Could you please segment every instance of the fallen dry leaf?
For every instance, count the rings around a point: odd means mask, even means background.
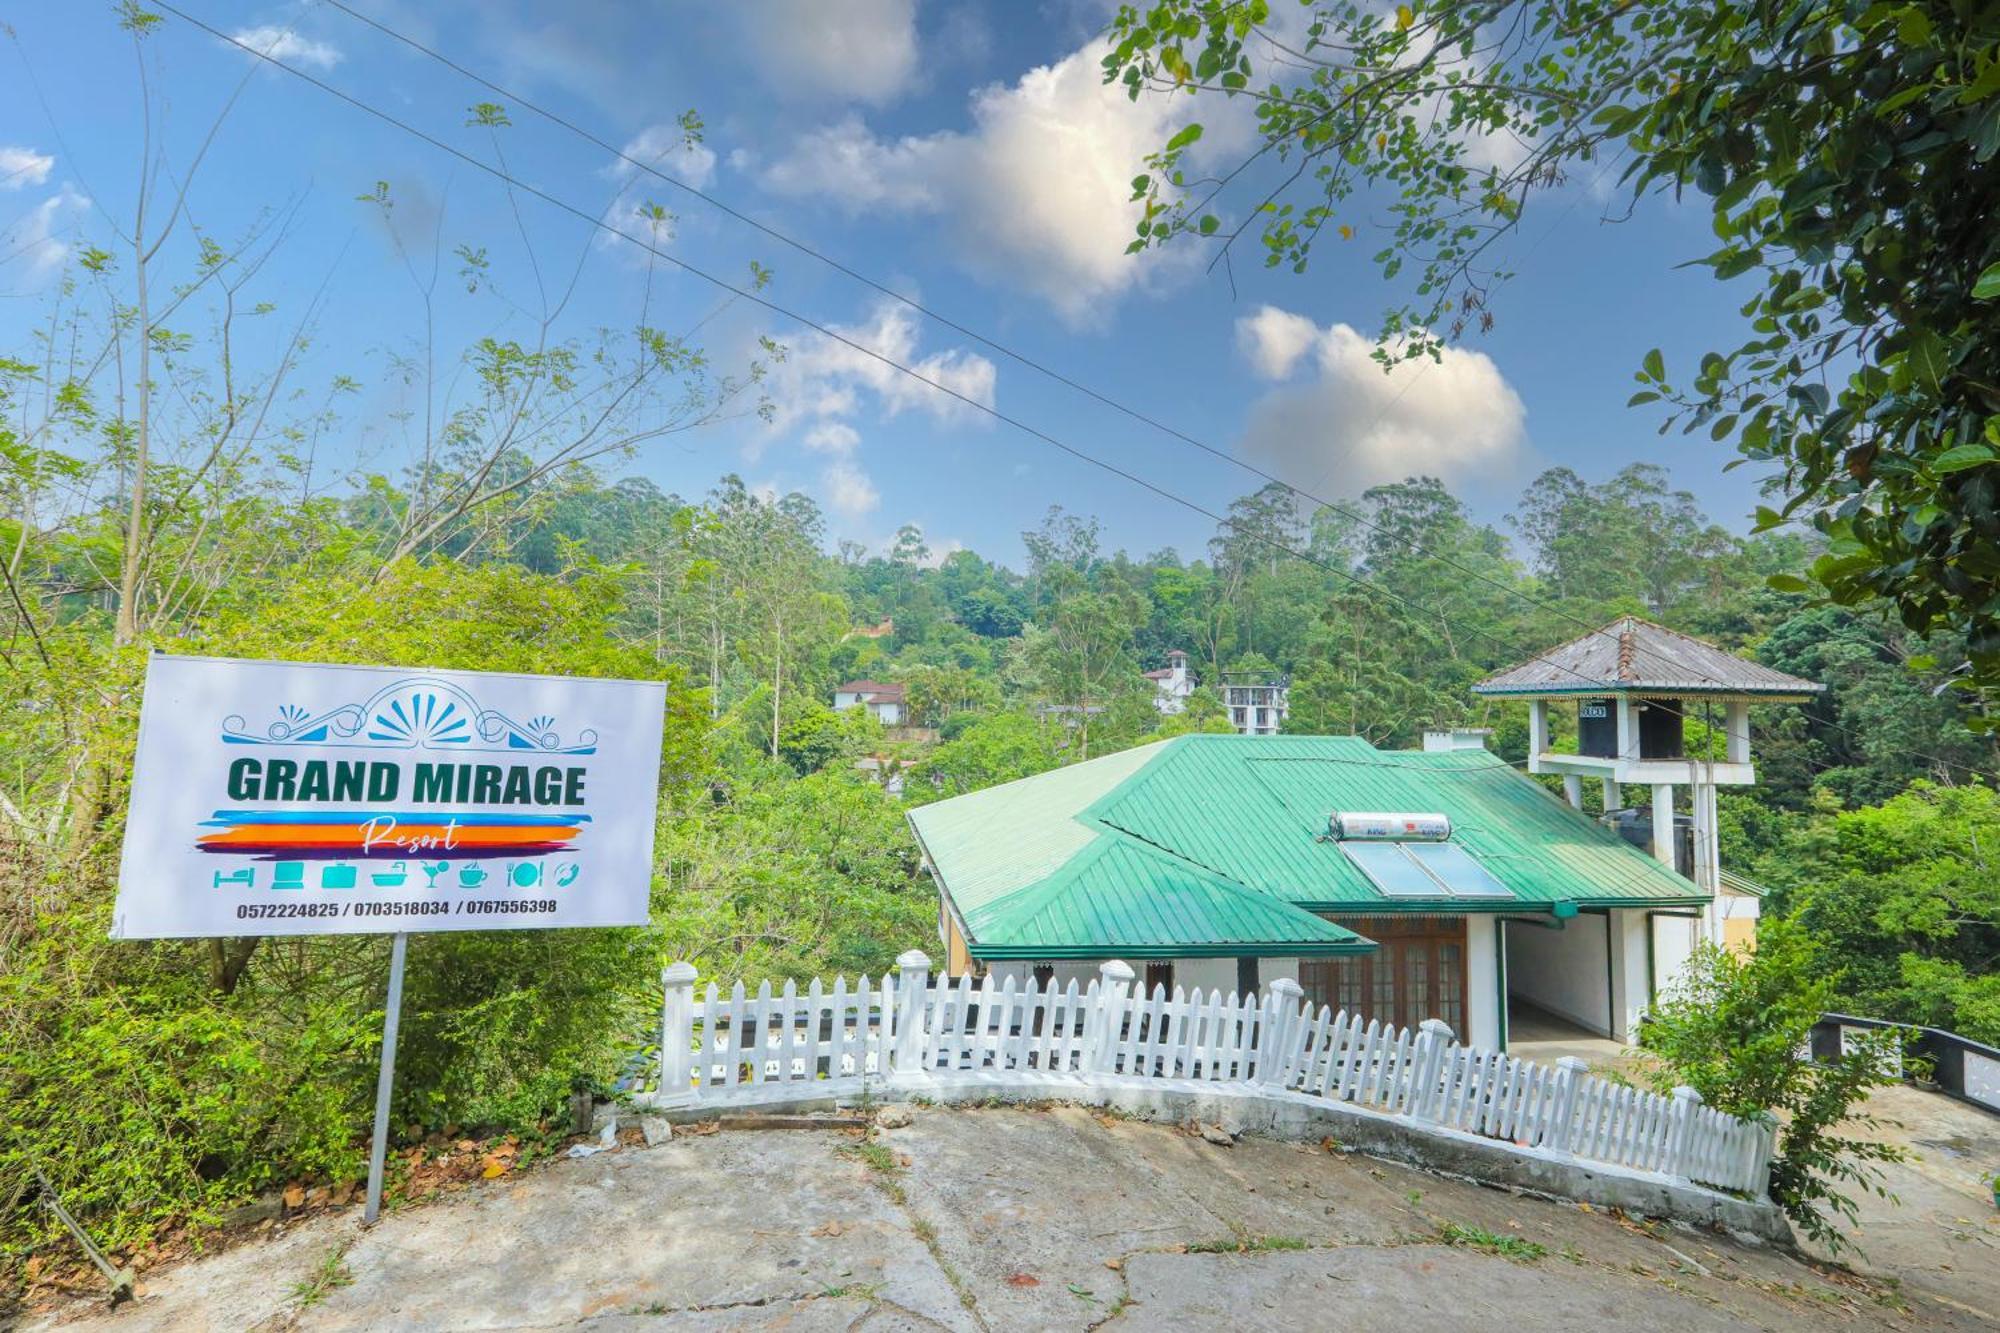
[[[1113,1271],[1122,1271],[1123,1267],[1123,1263],[1121,1259],[1115,1258],[1104,1260],[1104,1267]]]
[[[1039,1279],[1025,1272],[1016,1272],[1008,1275],[1005,1281],[1008,1286],[1018,1288],[1029,1288],[1041,1285]]]
[[[481,1173],[482,1178],[490,1180],[498,1177],[506,1172],[508,1168],[507,1162],[495,1154],[488,1154],[484,1159]]]
[[[302,1185],[295,1183],[286,1188],[281,1196],[283,1204],[287,1209],[296,1209],[302,1205],[305,1197],[305,1191]]]
[[[814,1228],[810,1234],[817,1237],[837,1237],[843,1234],[845,1230],[844,1224],[837,1219],[825,1223],[818,1227]]]

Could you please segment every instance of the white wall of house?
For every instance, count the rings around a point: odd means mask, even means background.
[[[1704,928],[1704,919],[1658,915],[1652,922],[1653,946],[1653,976],[1655,997],[1666,993],[1678,984]]]
[[[1463,1043],[1480,1049],[1499,1050],[1501,1045],[1499,930],[1495,918],[1488,914],[1469,914],[1466,919],[1466,1031],[1456,1034]]]
[[[1651,1004],[1650,983],[1651,966],[1648,954],[1649,921],[1646,909],[1614,909],[1609,914],[1611,946],[1612,1039],[1622,1041],[1636,1041],[1638,1021]]]
[[[1185,993],[1198,989],[1207,992],[1219,991],[1226,995],[1237,991],[1238,960],[1234,957],[1174,959],[1174,985]],[[1066,987],[1071,979],[1077,980],[1080,990],[1098,977],[1101,961],[1062,961],[1053,964],[1053,980],[1059,988]],[[1298,977],[1298,958],[1259,958],[1259,993],[1281,978],[1296,981]],[[1000,985],[1010,975],[1023,987],[1034,974],[1035,963],[1027,961],[1017,962],[995,962],[987,969]],[[1146,965],[1145,960],[1128,960],[1137,975],[1137,984],[1143,984]]]
[[[1563,922],[1560,931],[1524,924],[1511,924],[1506,928],[1508,994],[1596,1032],[1609,1034],[1613,1025],[1608,991],[1606,959],[1608,920],[1604,915],[1582,914]]]

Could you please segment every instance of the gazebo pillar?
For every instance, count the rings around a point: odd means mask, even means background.
[[[1652,785],[1652,851],[1655,859],[1672,869],[1676,864],[1674,841],[1674,784],[1664,783]]]

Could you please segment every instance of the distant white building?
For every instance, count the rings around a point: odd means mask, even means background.
[[[865,707],[874,718],[885,726],[900,726],[906,714],[906,687],[899,683],[887,683],[861,679],[842,684],[835,689],[832,708],[837,711],[855,707]]]
[[[1247,735],[1278,735],[1288,711],[1289,677],[1260,671],[1223,671],[1221,675],[1220,691],[1230,719],[1238,732]]]
[[[1194,683],[1188,671],[1188,657],[1184,651],[1176,649],[1167,652],[1168,666],[1159,670],[1144,672],[1145,677],[1154,683],[1156,692],[1154,702],[1156,708],[1162,715],[1173,715],[1183,712],[1194,689]]]

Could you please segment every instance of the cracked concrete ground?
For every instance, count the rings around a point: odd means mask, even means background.
[[[1165,1127],[1063,1108],[918,1111],[908,1127],[877,1132],[868,1148],[838,1129],[716,1134],[552,1164],[360,1227],[353,1209],[146,1278],[139,1301],[114,1313],[76,1306],[34,1327],[85,1330],[700,1330],[1302,1329],[1458,1329],[1505,1322],[1508,1332],[1601,1325],[1686,1329],[1993,1328],[1982,1308],[1913,1271],[1899,1283],[1866,1280],[1709,1234],[1643,1224],[1311,1146],[1245,1138],[1226,1148]]]

